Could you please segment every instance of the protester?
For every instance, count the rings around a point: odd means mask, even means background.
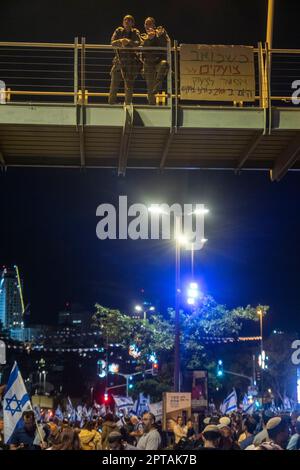
[[[0,403],[2,400],[2,398],[4,395],[6,387],[6,385],[0,385]]]
[[[296,420],[295,427],[295,431],[296,431],[291,437],[286,448],[288,450],[300,450],[300,416],[298,416],[298,418]]]
[[[119,430],[118,429],[118,427],[115,421],[114,422],[114,417],[112,413],[108,413],[105,418],[102,429],[102,449],[104,449],[104,450],[108,448],[108,438],[111,432]]]
[[[60,432],[59,426],[53,421],[52,421],[48,423],[48,424],[50,431],[50,433],[48,439],[48,444],[51,446],[58,443],[59,442]]]
[[[116,451],[117,450],[123,450],[125,449],[123,439],[121,433],[120,433],[116,431],[112,431],[108,437],[108,450]]]
[[[186,437],[189,439],[194,437],[196,433],[194,428],[194,424],[191,418],[187,420],[187,425],[185,426],[184,431],[186,433]]]
[[[219,430],[221,435],[220,446],[221,450],[240,450],[240,448],[238,444],[235,440],[231,428],[227,425],[223,424],[219,424],[218,427]]]
[[[155,422],[155,417],[152,413],[148,412],[143,415],[142,421],[143,423],[143,434],[140,438],[137,445],[137,450],[159,450],[161,443],[161,437],[156,427]]]
[[[2,418],[0,418],[0,450],[3,450],[5,447],[4,440],[4,436],[3,432],[4,428],[4,423]]]
[[[88,421],[84,424],[83,429],[80,430],[79,437],[81,445],[81,449],[84,450],[100,450],[101,446],[101,437],[100,433],[96,430],[94,429],[95,423],[90,421]]]
[[[202,448],[204,450],[217,450],[220,448],[221,434],[219,429],[217,425],[207,425],[204,429],[202,435],[203,440],[204,444]]]
[[[224,416],[219,419],[219,425],[226,426],[230,427],[231,423],[231,419],[227,416]]]
[[[175,444],[178,444],[182,438],[186,438],[187,436],[187,431],[183,424],[183,419],[180,415],[177,419],[177,421],[174,426],[173,429],[175,440]]]
[[[17,427],[13,433],[10,439],[10,450],[20,450],[24,449],[31,450],[36,450],[41,448],[41,446],[34,443],[36,439],[37,428],[33,411],[29,410],[22,413],[22,422],[21,426]]]
[[[137,443],[142,435],[143,435],[143,423],[134,415],[130,417],[130,422],[133,428],[131,432],[129,433],[132,438],[133,438],[135,443]]]
[[[262,430],[255,436],[253,442],[254,446],[258,446],[262,443],[265,442],[268,438],[268,433],[266,429],[266,425],[270,418],[271,417],[264,413],[263,413],[261,421]]]
[[[242,450],[245,450],[248,446],[252,445],[254,439],[254,435],[256,428],[257,424],[255,420],[255,419],[250,416],[244,420],[243,425],[243,429],[245,438],[240,440],[239,441],[239,445]]]
[[[79,450],[81,449],[80,442],[77,430],[70,427],[65,427],[61,432],[59,436],[59,440],[57,444],[53,444],[52,447],[51,447],[46,450],[53,450],[57,451],[62,450]]]
[[[131,417],[130,416],[126,416],[121,419],[122,424],[119,428],[119,432],[121,433],[123,441],[133,446],[136,442],[136,441],[135,437],[130,434],[134,432],[134,426],[131,421]]]
[[[169,448],[173,448],[173,447],[175,443],[175,438],[173,430],[176,423],[175,420],[171,419],[168,419],[167,421],[167,425],[166,429],[165,434],[166,447]]]
[[[277,416],[272,418],[268,421],[266,426],[266,430],[268,434],[268,438],[266,439],[265,443],[260,444],[260,449],[262,450],[265,448],[269,447],[268,451],[269,450],[283,450],[286,448],[289,437],[289,425],[288,420],[284,417]]]

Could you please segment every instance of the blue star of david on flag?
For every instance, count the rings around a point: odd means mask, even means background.
[[[6,401],[7,405],[5,408],[5,410],[11,412],[11,413],[13,417],[16,412],[22,412],[22,401],[17,399],[16,395],[12,395],[14,396],[11,398],[7,398]],[[14,403],[16,403],[16,407],[12,407],[13,402]]]

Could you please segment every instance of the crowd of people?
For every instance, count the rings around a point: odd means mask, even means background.
[[[103,418],[96,416],[82,423],[72,422],[66,418],[60,419],[55,416],[45,423],[37,422],[34,410],[24,411],[22,418],[22,425],[16,428],[8,444],[4,444],[3,431],[3,420],[0,420],[0,449],[5,450],[95,450],[158,450],[163,449],[188,450],[300,450],[300,414],[295,412],[273,416],[265,412],[248,415],[238,412],[232,413],[228,416],[214,415],[203,417],[196,423],[190,418],[185,424],[182,415],[175,419],[168,419],[166,429],[163,431],[161,421],[157,421],[152,413],[146,411],[140,418],[134,415],[119,417],[110,412]]]

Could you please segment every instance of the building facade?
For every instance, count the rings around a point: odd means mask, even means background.
[[[21,300],[20,289],[18,283],[17,275],[15,269],[3,268],[0,272],[0,319],[3,328],[7,329],[18,328],[16,329],[24,327],[23,320],[22,304]]]

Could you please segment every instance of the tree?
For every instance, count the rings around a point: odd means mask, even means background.
[[[153,315],[150,320],[141,320],[133,318],[117,310],[109,309],[96,303],[96,312],[93,318],[94,325],[102,330],[102,339],[104,347],[108,343],[116,343],[128,351],[130,345],[135,344],[141,354],[137,359],[138,364],[145,365],[147,361],[148,356],[152,353],[160,354],[161,352],[171,350],[173,347],[172,326],[159,315]]]
[[[264,371],[264,382],[269,385],[276,399],[284,403],[284,399],[287,395],[290,398],[296,399],[296,366],[292,364],[291,357],[292,353],[291,344],[296,339],[294,335],[285,333],[283,334],[272,334],[264,343],[264,348],[269,359],[268,364],[268,369]]]
[[[231,337],[236,339],[240,331],[245,320],[258,321],[257,309],[262,308],[265,312],[270,307],[266,306],[251,307],[249,304],[247,307],[238,307],[230,310],[225,305],[219,304],[210,296],[204,296],[197,310],[190,312],[181,312],[180,317],[181,344],[184,344],[183,355],[183,362],[187,368],[195,369],[207,366],[214,357],[213,352],[204,347],[207,336],[212,339],[220,337]],[[174,317],[174,311],[170,311],[171,317]]]
[[[153,399],[158,397],[162,392],[168,390],[172,387],[173,371],[174,323],[174,310],[170,308],[166,319],[159,315],[153,315],[150,319],[144,320],[135,319],[117,310],[110,309],[97,304],[95,314],[93,318],[95,326],[101,329],[103,345],[111,343],[116,343],[126,350],[134,343],[141,354],[137,359],[137,367],[145,367],[150,354],[155,352],[162,367],[161,366],[158,379],[146,379],[135,385],[135,393],[141,391],[151,395]],[[238,307],[230,310],[226,306],[219,304],[210,296],[204,296],[197,310],[186,312],[180,311],[181,351],[181,369],[208,369],[212,383],[218,383],[215,377],[216,358],[213,348],[207,348],[205,344],[207,337],[214,338],[228,336],[237,338],[244,320],[258,321],[257,311],[258,307],[268,310],[268,306],[248,307]]]

